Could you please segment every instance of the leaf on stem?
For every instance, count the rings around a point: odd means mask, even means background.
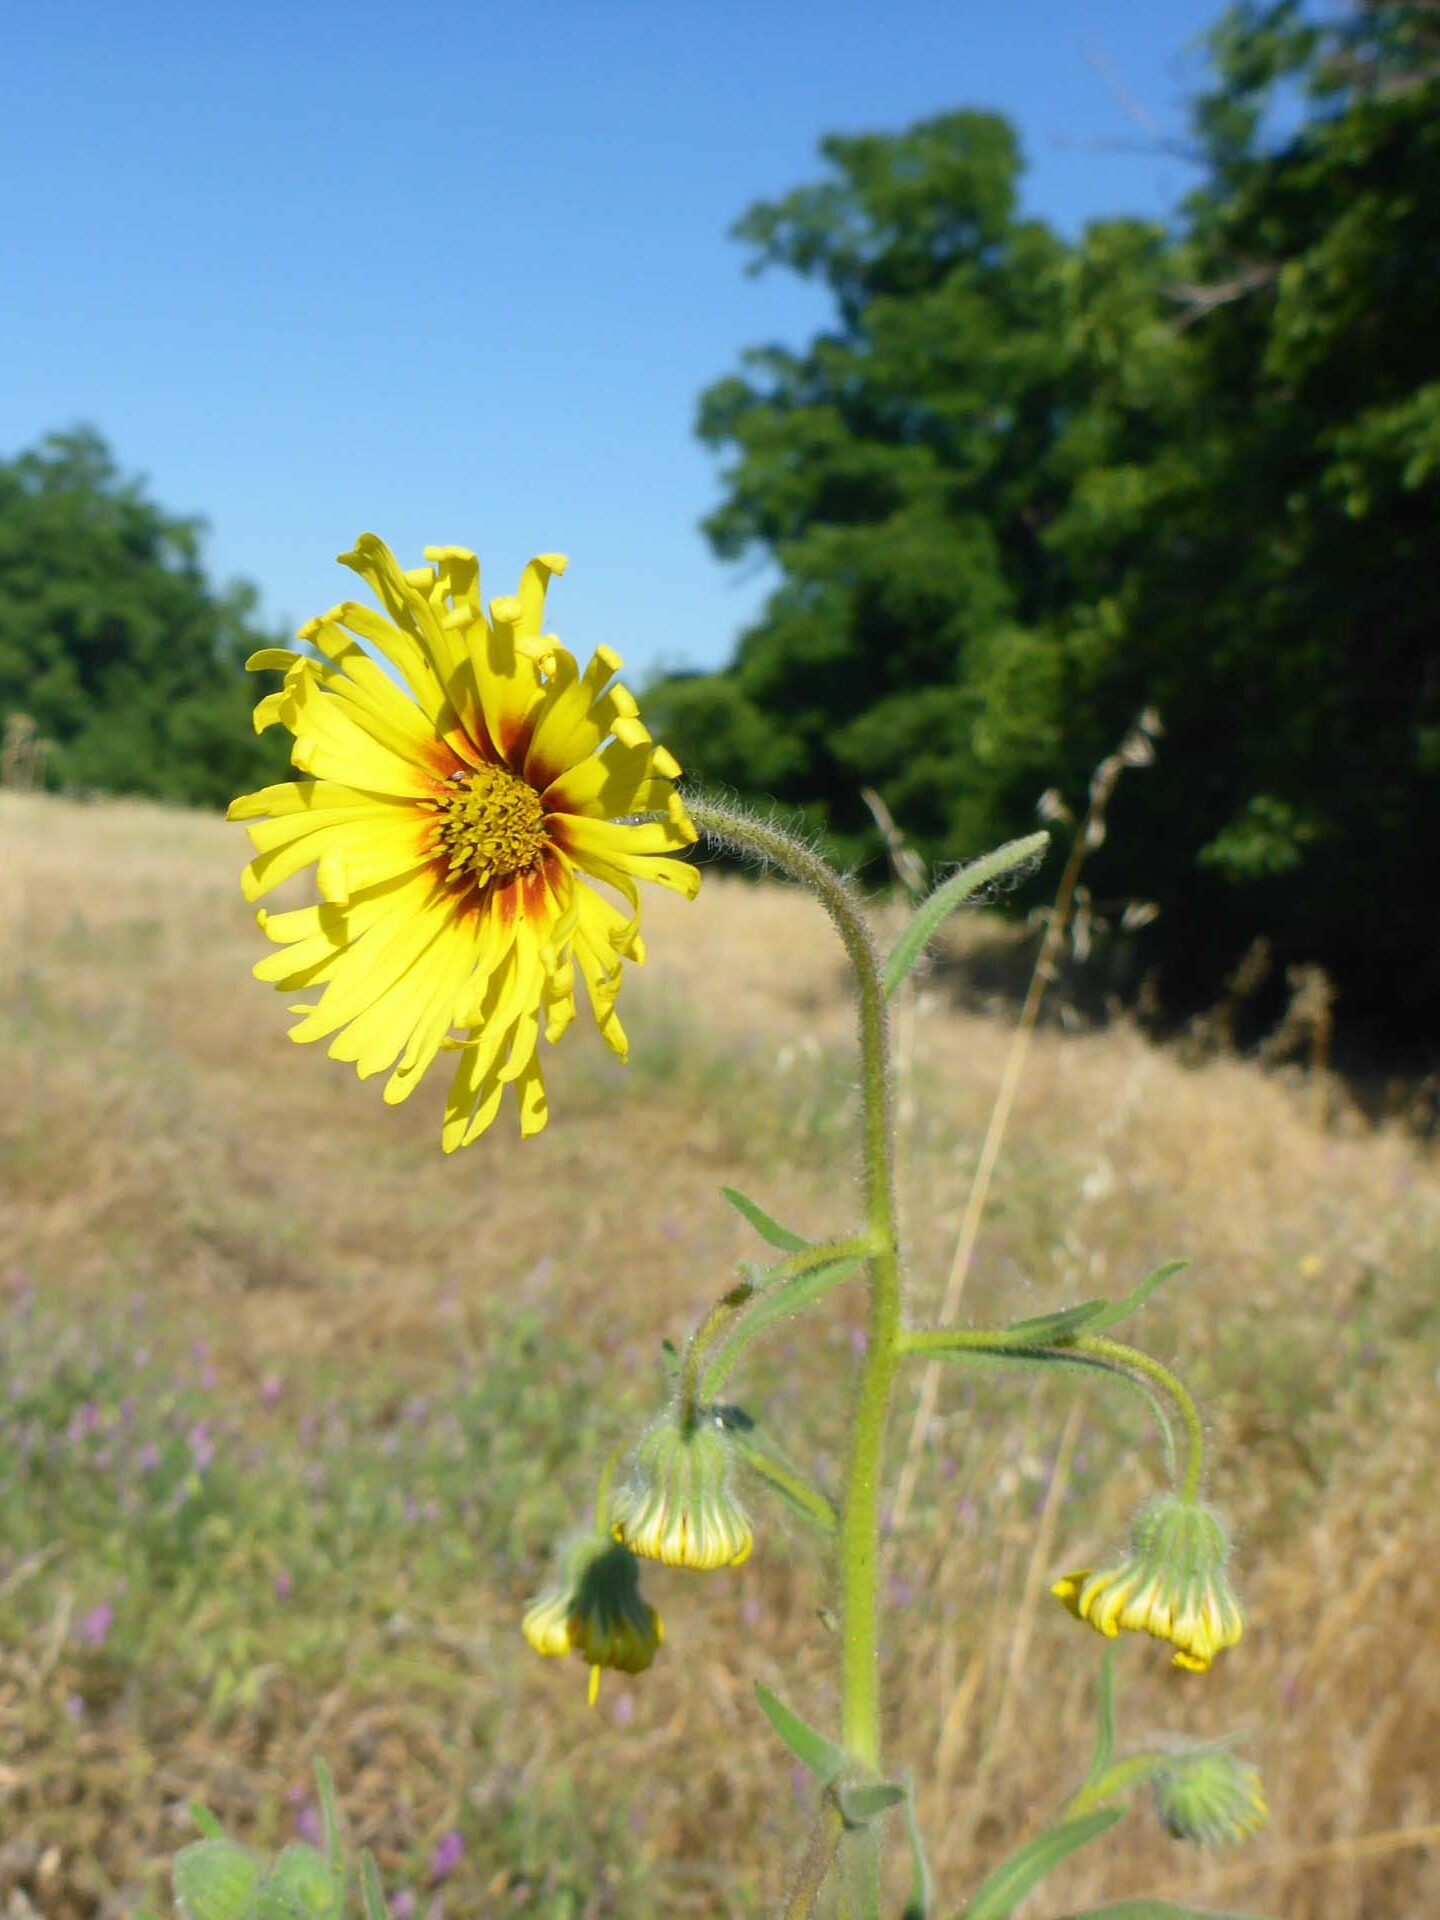
[[[904,1817],[912,1864],[912,1880],[910,1894],[901,1920],[931,1920],[934,1893],[933,1880],[918,1821],[913,1792],[909,1790],[904,1806]]]
[[[1045,1831],[1011,1856],[989,1875],[961,1916],[961,1920],[1006,1920],[1027,1893],[1072,1853],[1102,1835],[1124,1817],[1127,1808],[1102,1808],[1091,1814]]]
[[[1085,1331],[1094,1333],[1116,1326],[1139,1310],[1160,1286],[1190,1265],[1188,1260],[1181,1259],[1166,1263],[1145,1279],[1132,1292],[1113,1304],[1103,1302],[1101,1311],[1088,1321]]]
[[[722,1185],[720,1193],[747,1221],[768,1244],[779,1250],[793,1253],[804,1251],[812,1243],[784,1228],[755,1202],[734,1188]]]
[[[856,1828],[866,1825],[878,1816],[907,1800],[907,1787],[895,1782],[880,1782],[872,1784],[837,1788],[837,1803],[848,1828]]]
[[[846,1758],[842,1749],[804,1721],[783,1703],[772,1690],[757,1681],[755,1688],[758,1704],[777,1735],[805,1768],[825,1784],[835,1781],[845,1768]]]
[[[1095,1744],[1084,1784],[1089,1786],[1099,1779],[1109,1765],[1113,1755],[1115,1739],[1114,1696],[1114,1678],[1115,1650],[1107,1647],[1100,1663],[1097,1704],[1097,1727]]]
[[[344,1858],[332,1776],[325,1760],[317,1755],[314,1765],[317,1793],[321,1814],[323,1845],[333,1875],[338,1879],[343,1876]]]
[[[391,1920],[376,1864],[372,1853],[367,1849],[362,1854],[360,1864],[360,1888],[364,1920]]]
[[[890,998],[909,973],[945,919],[986,884],[1039,862],[1048,846],[1050,836],[1043,831],[1006,844],[961,869],[933,891],[910,919],[883,965],[882,985],[885,996]]]
[[[1094,1324],[1112,1307],[1106,1299],[1096,1299],[1033,1318],[1009,1324],[1002,1331],[1007,1335],[1021,1335],[1025,1345],[1048,1345],[1068,1340]]]
[[[1217,1912],[1207,1909],[1199,1909],[1167,1901],[1141,1898],[1117,1903],[1065,1916],[1065,1920],[1259,1920],[1259,1916]]]

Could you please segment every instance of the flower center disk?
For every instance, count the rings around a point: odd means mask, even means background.
[[[533,867],[547,845],[545,817],[539,794],[525,780],[503,768],[484,766],[470,773],[453,775],[440,801],[439,842],[449,861],[447,879],[454,881],[468,874],[478,882],[504,878]]]

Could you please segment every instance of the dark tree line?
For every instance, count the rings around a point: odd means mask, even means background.
[[[849,858],[878,864],[879,844],[860,789],[873,786],[926,855],[955,861],[1032,825],[1037,796],[1054,785],[1074,799],[1141,706],[1158,707],[1166,728],[1155,766],[1122,788],[1092,874],[1097,892],[1155,899],[1163,911],[1142,939],[1173,1010],[1209,999],[1254,934],[1271,935],[1281,960],[1319,961],[1337,978],[1350,1019],[1435,1026],[1439,918],[1428,891],[1440,866],[1440,8],[1431,0],[1378,0],[1321,18],[1286,0],[1232,10],[1213,34],[1211,81],[1191,113],[1197,184],[1174,227],[1109,220],[1069,244],[1020,209],[1021,162],[1013,129],[996,115],[958,111],[895,134],[826,139],[827,177],[746,213],[737,230],[754,264],[820,279],[833,297],[833,323],[800,351],[762,346],[702,396],[699,432],[723,456],[724,498],[706,529],[722,557],[766,553],[782,582],[724,672],[667,680],[651,694],[657,722],[690,770],[806,808]]]
[[[250,717],[256,694],[242,669],[246,655],[276,638],[256,626],[254,591],[241,584],[220,592],[207,579],[199,557],[203,522],[165,514],[137,482],[123,477],[101,437],[86,429],[50,436],[38,447],[0,465],[0,726],[33,726],[35,736],[52,743],[43,763],[49,784],[221,806],[236,792],[283,776],[286,754],[275,733],[256,738]]]

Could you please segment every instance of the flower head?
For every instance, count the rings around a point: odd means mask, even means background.
[[[664,1637],[660,1616],[640,1595],[638,1563],[626,1547],[594,1534],[583,1539],[569,1554],[561,1580],[541,1595],[526,1612],[521,1628],[535,1652],[557,1658],[574,1651],[590,1664],[589,1701],[595,1703],[602,1666],[634,1674],[649,1668]]]
[[[1070,1612],[1110,1638],[1122,1631],[1143,1631],[1175,1647],[1174,1665],[1196,1671],[1207,1669],[1216,1653],[1240,1640],[1243,1624],[1240,1606],[1225,1571],[1228,1546],[1224,1530],[1214,1513],[1194,1502],[1170,1494],[1148,1506],[1135,1521],[1129,1555],[1110,1568],[1072,1572],[1051,1587]]]
[[[753,1548],[750,1519],[730,1490],[730,1452],[723,1434],[713,1420],[703,1419],[688,1431],[669,1420],[652,1430],[638,1448],[633,1481],[618,1493],[611,1513],[614,1533],[634,1554],[669,1565],[705,1570],[742,1564]]]
[[[615,1010],[624,960],[643,961],[637,879],[651,880],[693,898],[700,874],[673,856],[696,840],[673,783],[681,769],[641,724],[634,699],[615,679],[620,656],[602,646],[583,670],[542,628],[546,584],[566,562],[545,554],[526,567],[517,595],[481,604],[476,556],[458,548],[427,548],[429,566],[404,572],[382,542],[367,533],[342,560],[371,585],[386,614],[348,601],[300,629],[310,653],[264,648],[247,664],[286,673],[283,687],[258,703],[256,730],[278,722],[294,733],[293,764],[307,777],[237,798],[228,817],[246,821],[256,853],[241,879],[250,900],[314,863],[321,904],[258,916],[264,933],[283,950],[258,963],[256,976],[302,996],[295,1041],[328,1040],[331,1057],[353,1062],[361,1078],[387,1072],[386,1102],[404,1101],[443,1047],[459,1051],[441,1136],[447,1152],[475,1140],[494,1120],[506,1085],[516,1089],[522,1137],[540,1131],[548,1115],[537,1051],[540,1028],[553,1043],[574,1017],[577,970],[604,1039],[623,1059],[627,1042]],[[384,654],[394,679],[360,642]],[[612,889],[623,909],[590,883]]]
[[[1259,1773],[1220,1745],[1179,1754],[1152,1776],[1152,1796],[1160,1822],[1171,1836],[1211,1847],[1243,1839],[1267,1824],[1268,1810]]]

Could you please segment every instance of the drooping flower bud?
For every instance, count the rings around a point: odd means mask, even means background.
[[[642,1441],[636,1455],[633,1479],[617,1494],[612,1510],[613,1534],[635,1554],[671,1566],[708,1570],[741,1564],[752,1551],[753,1535],[749,1517],[731,1490],[731,1454],[723,1430],[713,1417],[703,1417],[688,1430],[670,1420],[656,1427]]]
[[[1110,1638],[1122,1631],[1143,1631],[1175,1647],[1174,1665],[1196,1671],[1207,1669],[1216,1653],[1240,1640],[1243,1627],[1241,1608],[1224,1569],[1229,1547],[1221,1522],[1209,1509],[1176,1495],[1166,1495],[1143,1510],[1134,1524],[1129,1555],[1107,1569],[1075,1571],[1056,1582],[1051,1591],[1074,1615]]]
[[[1152,1777],[1152,1794],[1159,1821],[1172,1837],[1211,1847],[1244,1839],[1268,1823],[1268,1810],[1257,1769],[1240,1761],[1223,1746],[1205,1748],[1177,1755]]]
[[[572,1652],[586,1660],[591,1669],[589,1700],[595,1702],[602,1666],[635,1674],[648,1668],[664,1638],[660,1615],[640,1596],[638,1563],[626,1548],[597,1534],[580,1540],[567,1554],[561,1579],[533,1601],[522,1620],[522,1630],[533,1649],[546,1657],[560,1657]]]

